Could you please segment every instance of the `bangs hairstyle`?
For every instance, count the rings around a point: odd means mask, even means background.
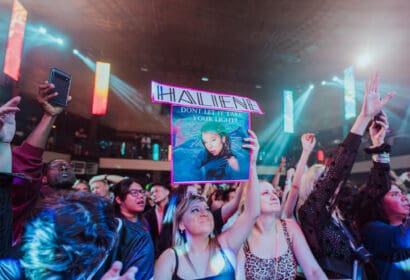
[[[22,250],[24,255],[21,262],[27,278],[32,279],[86,279],[99,265],[112,248],[115,235],[116,225],[111,206],[108,200],[97,195],[73,192],[63,195],[50,197],[45,199],[40,214],[26,226],[26,230],[23,236],[23,243]]]
[[[175,211],[175,216],[173,224],[173,247],[177,246],[181,246],[185,244],[186,242],[186,238],[179,230],[179,225],[182,220],[183,216],[188,210],[191,205],[197,202],[202,202],[206,204],[207,204],[205,198],[201,196],[195,195],[190,195],[182,200],[178,205]],[[214,232],[212,232],[210,238],[210,242],[211,250],[215,250],[217,248],[217,244],[216,239],[214,236]]]

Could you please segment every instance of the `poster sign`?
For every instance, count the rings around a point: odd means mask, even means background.
[[[249,150],[242,148],[243,139],[248,137],[249,119],[249,113],[243,112],[210,109],[206,108],[179,106],[172,106],[171,119],[172,126],[171,130],[172,154],[173,163],[172,178],[172,183],[188,183],[195,182],[204,183],[211,182],[216,183],[248,180],[249,176],[250,156]]]
[[[184,88],[162,84],[152,81],[151,84],[151,97],[153,102],[164,103],[175,105],[185,106],[209,109],[234,111],[239,112],[246,112],[264,114],[255,100],[245,97],[227,94],[202,91],[194,89]]]

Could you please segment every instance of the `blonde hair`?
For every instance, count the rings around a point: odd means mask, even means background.
[[[304,173],[301,179],[301,184],[299,188],[299,197],[296,208],[296,213],[297,213],[299,209],[305,202],[313,190],[316,183],[325,170],[325,166],[321,164],[314,164]]]
[[[173,224],[173,241],[172,245],[173,247],[185,245],[186,241],[185,234],[179,231],[179,225],[180,224],[184,215],[192,204],[198,202],[202,202],[207,204],[205,198],[201,196],[195,195],[190,195],[182,200],[178,205],[175,211],[174,219]],[[213,231],[210,236],[209,243],[211,249],[211,253],[216,251],[217,246],[217,242],[214,236]]]

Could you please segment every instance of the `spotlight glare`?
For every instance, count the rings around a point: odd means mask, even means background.
[[[80,52],[76,49],[73,49],[73,54],[78,55],[79,53]]]
[[[40,27],[38,30],[38,32],[42,34],[46,34],[47,32],[47,31],[44,27]]]
[[[56,41],[59,45],[63,45],[64,41],[60,38],[57,38]]]
[[[357,62],[357,66],[364,68],[365,67],[369,65],[371,61],[371,57],[369,53],[365,52],[367,53],[362,53],[358,58]]]
[[[332,80],[336,82],[340,79],[336,76],[333,76]]]
[[[326,81],[322,81],[321,84],[322,86],[326,85]]]
[[[309,88],[310,90],[314,89],[314,84],[310,84]]]

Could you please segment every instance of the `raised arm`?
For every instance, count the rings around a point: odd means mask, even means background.
[[[282,157],[281,160],[279,167],[278,167],[272,180],[272,185],[275,189],[278,185],[281,173],[286,164],[286,157]]]
[[[250,137],[243,139],[250,144],[244,144],[242,148],[249,148],[251,151],[250,174],[250,179],[246,186],[245,195],[246,195],[244,208],[244,212],[242,213],[231,227],[217,237],[219,242],[223,248],[228,248],[236,254],[248,235],[260,213],[260,196],[259,183],[256,168],[256,161],[259,149],[259,144],[256,136],[253,131],[249,131]]]
[[[231,200],[227,203],[222,206],[221,210],[221,214],[223,222],[224,223],[226,223],[229,218],[236,212],[240,203],[243,192],[244,186],[244,184],[239,184],[239,187],[236,189],[235,194],[235,198]]]
[[[378,194],[390,190],[390,162],[389,158],[390,146],[385,144],[384,140],[388,126],[388,122],[386,114],[383,112],[378,121],[373,121],[369,129],[369,134],[373,145],[365,149],[367,153],[372,154],[373,164],[366,183],[366,188],[362,189],[356,202],[357,206],[355,217],[361,227],[375,217],[380,217],[379,208],[374,207],[374,200]],[[367,196],[369,195],[374,195],[375,197],[370,198],[362,196]],[[373,189],[372,193],[365,190],[369,190]]]
[[[338,149],[330,165],[325,172],[325,176],[317,182],[315,189],[311,194],[305,203],[299,210],[299,218],[303,229],[308,239],[313,251],[320,250],[319,246],[319,241],[314,233],[316,229],[322,227],[322,221],[327,221],[327,218],[330,214],[326,207],[328,202],[334,194],[337,188],[343,185],[349,175],[357,154],[361,142],[361,138],[368,124],[373,117],[382,110],[382,107],[393,97],[393,93],[390,93],[380,100],[378,89],[378,74],[373,74],[367,83],[361,111],[352,127],[350,132]]]
[[[12,163],[10,143],[13,139],[16,127],[15,116],[15,112],[19,111],[18,105],[21,99],[20,97],[14,97],[6,103],[0,107],[0,172],[7,172],[7,173],[11,172],[12,167]]]
[[[299,188],[301,184],[301,180],[310,155],[313,150],[316,143],[315,135],[311,133],[307,133],[302,135],[301,139],[302,145],[302,152],[300,158],[298,162],[291,186],[292,186],[285,200],[284,205],[282,212],[282,218],[292,218],[298,197]]]
[[[15,97],[0,107],[0,173],[10,173],[12,166],[11,152],[10,143],[13,138],[15,131],[15,112],[19,110],[17,106],[20,101],[20,97]],[[12,245],[12,210],[10,186],[11,184],[11,176],[4,174],[0,174],[0,203],[1,207],[0,216],[0,230],[1,228],[0,237],[0,258],[7,256]],[[9,270],[0,268],[0,277],[6,274]]]
[[[44,113],[39,123],[25,141],[32,146],[44,149],[46,145],[47,141],[49,135],[53,125],[57,117],[65,109],[62,107],[53,105],[48,102],[51,98],[55,97],[59,93],[48,94],[50,90],[54,88],[54,84],[49,84],[46,80],[44,83],[39,85],[37,100],[42,107],[44,111]],[[69,96],[69,101],[71,100],[71,96]]]
[[[12,171],[18,173],[24,173],[32,179],[32,183],[14,180],[12,191],[13,217],[14,221],[13,228],[14,236],[14,240],[18,240],[22,234],[23,227],[35,205],[40,194],[43,162],[42,164],[42,158],[47,139],[53,124],[58,114],[62,112],[64,108],[52,105],[47,101],[58,93],[48,95],[49,90],[55,86],[45,82],[39,86],[37,99],[44,111],[43,117],[39,123],[21,146],[13,148],[12,155]]]

